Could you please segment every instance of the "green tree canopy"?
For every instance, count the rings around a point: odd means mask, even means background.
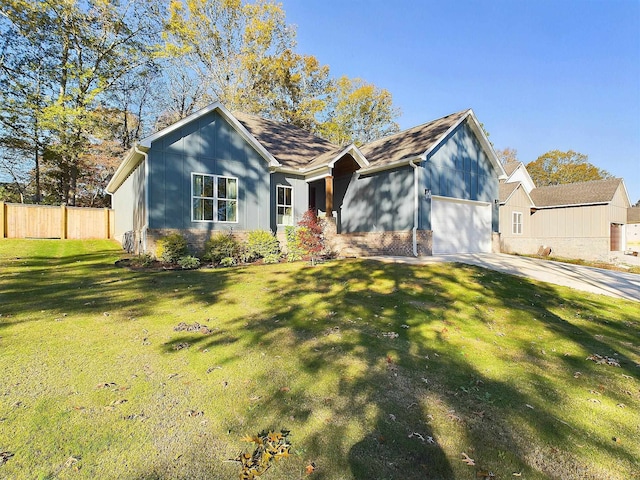
[[[361,79],[352,79],[344,76],[332,83],[330,99],[326,113],[326,120],[319,126],[319,134],[339,145],[354,143],[361,145],[399,131],[399,127],[395,120],[400,115],[400,110],[393,105],[392,96],[387,90],[379,88]]]
[[[565,152],[557,150],[552,150],[540,156],[534,161],[527,164],[526,167],[535,185],[539,187],[546,186],[598,180],[613,177],[610,173],[593,165],[588,162],[588,156],[571,150]]]

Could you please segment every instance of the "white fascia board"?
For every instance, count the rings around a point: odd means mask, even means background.
[[[523,183],[519,181],[517,186],[509,195],[504,201],[500,202],[500,205],[506,205],[511,197],[512,197],[519,188],[522,188],[523,191],[527,197],[530,203],[530,207],[534,207],[535,205],[526,188],[525,189]]]
[[[422,155],[425,159],[428,158],[431,153],[437,148],[438,148],[445,139],[464,122],[471,112],[470,108],[466,113],[441,136],[430,148],[425,151]]]
[[[559,208],[582,207],[590,206],[609,205],[610,201],[604,202],[594,202],[590,203],[572,204],[557,205],[545,206],[536,206],[535,204],[531,207],[535,210],[542,210]]]
[[[269,163],[269,166],[279,166],[280,164],[257,140],[220,102],[215,102],[201,109],[171,125],[140,141],[140,145],[149,148],[154,141],[165,136],[170,133],[203,116],[213,111],[217,110],[224,119]]]
[[[627,204],[627,208],[630,208],[631,206],[631,201],[627,191],[625,183],[623,178],[621,178],[620,180],[623,188],[624,194]]]
[[[474,200],[470,200],[452,197],[449,197],[437,195],[432,195],[432,199],[450,202],[459,203],[478,205],[486,206],[491,204],[491,202]]]
[[[501,180],[507,178],[507,175],[492,146],[484,132],[476,116],[472,109],[469,109],[467,115],[463,118],[472,118],[471,126],[479,139],[483,147],[488,154],[490,160],[498,172],[498,178]]]
[[[367,174],[376,173],[381,171],[388,170],[413,163],[419,163],[424,161],[424,155],[409,157],[389,163],[372,167],[360,169],[357,173],[363,174]]]
[[[347,154],[350,154],[361,168],[365,168],[370,165],[368,161],[357,146],[352,143],[343,150],[327,165],[331,168],[335,167],[335,163]]]
[[[325,178],[326,178],[332,175],[332,169],[328,167],[323,167],[323,169],[315,171],[315,175],[311,176],[305,176],[305,182],[308,183]]]
[[[248,131],[220,102],[216,102],[207,106],[169,126],[141,140],[136,146],[143,151],[148,152],[153,142],[161,138],[195,120],[213,111],[217,110],[220,114],[244,140],[248,142],[268,163],[270,167],[278,167],[281,165]],[[133,147],[119,166],[105,190],[110,194],[114,193],[141,161],[142,155],[135,153],[135,146]]]
[[[136,151],[136,145],[130,149],[125,158],[119,166],[106,187],[105,190],[108,194],[113,195],[129,176],[134,171],[144,158],[143,154]],[[148,151],[148,147],[144,147],[138,144],[138,148],[144,151]]]
[[[480,141],[483,148],[488,155],[489,159],[498,172],[498,180],[505,180],[508,178],[505,171],[494,150],[483,131],[472,109],[468,109],[466,113],[441,136],[439,140],[432,145],[422,156],[426,159],[435,149],[439,147],[444,140],[463,123],[469,118],[471,119],[470,126]]]

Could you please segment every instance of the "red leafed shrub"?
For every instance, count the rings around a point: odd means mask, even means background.
[[[325,248],[322,222],[318,218],[313,210],[307,210],[299,222],[298,221],[299,230],[298,234],[303,248],[307,254],[311,256],[312,263],[315,263],[316,258],[319,257]]]

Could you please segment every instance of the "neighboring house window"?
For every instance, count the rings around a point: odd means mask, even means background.
[[[226,177],[204,174],[192,174],[192,221],[199,221],[224,222],[237,222],[237,200],[238,196],[237,179],[232,177]]]
[[[513,234],[522,234],[522,213],[520,212],[513,212],[512,231]]]
[[[292,187],[288,186],[278,185],[277,188],[277,225],[293,225],[293,209],[292,196],[293,192]]]

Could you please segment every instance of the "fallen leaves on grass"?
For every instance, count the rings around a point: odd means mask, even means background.
[[[466,463],[469,466],[475,466],[475,460],[471,458],[464,452],[462,452],[461,455],[463,456],[462,461]]]
[[[81,467],[78,464],[80,460],[81,459],[73,456],[70,456],[66,461],[64,465],[64,468],[71,468],[76,471],[79,471]]]
[[[316,469],[316,467],[315,463],[312,462],[305,467],[305,474],[308,475],[313,474]]]
[[[204,416],[204,412],[202,411],[192,410],[188,410],[185,414],[189,417],[193,417]]]
[[[203,325],[196,322],[192,324],[187,324],[184,322],[180,322],[175,328],[174,326],[174,331],[201,332],[204,336],[212,333],[211,329],[207,325]]]
[[[117,386],[117,384],[113,382],[106,382],[104,383],[100,383],[95,387],[98,389],[105,389],[112,388]]]
[[[177,344],[172,348],[175,350],[179,350],[190,347],[190,344],[187,342],[182,342]]]
[[[148,417],[143,413],[139,413],[141,414],[133,414],[126,416],[123,417],[124,420],[134,420],[145,421]]]
[[[14,453],[7,451],[3,451],[5,452],[0,452],[0,466],[6,463],[10,458],[14,456]]]
[[[423,443],[434,444],[436,443],[432,436],[428,436],[425,438],[424,436],[417,432],[413,432],[408,435],[408,438],[415,438],[413,437],[420,439]]]
[[[476,478],[478,478],[484,480],[492,479],[496,477],[494,473],[490,471],[482,470],[480,470],[476,472]]]
[[[256,444],[256,448],[252,454],[242,452],[239,456],[232,460],[241,464],[240,480],[252,480],[257,478],[266,472],[271,466],[273,462],[289,456],[291,445],[288,440],[289,431],[283,429],[281,432],[263,431],[257,435],[245,437],[241,440]]]
[[[620,367],[620,364],[618,360],[607,356],[602,356],[598,354],[591,354],[585,359],[593,361],[597,364],[604,364],[616,367]]]

